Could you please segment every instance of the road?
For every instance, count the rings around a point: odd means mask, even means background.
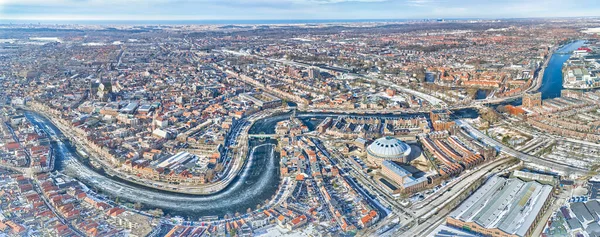
[[[414,224],[415,218],[400,205],[384,190],[381,189],[375,182],[368,178],[362,170],[358,170],[353,164],[349,164],[341,153],[335,149],[326,149],[323,145],[320,140],[315,139],[311,139],[318,149],[331,160],[332,164],[336,165],[342,175],[355,190],[358,190],[361,195],[379,210],[379,213],[385,213],[385,216],[382,215],[382,219],[376,224],[377,228],[373,228],[373,227],[365,229],[358,235],[363,236],[370,236],[376,234],[380,227],[388,225],[391,222],[400,226],[403,224]],[[346,171],[348,167],[350,167],[351,171]]]
[[[365,77],[367,76],[359,75],[360,76],[366,78],[367,80],[371,80],[379,84],[386,86],[391,87],[397,90],[401,91],[405,93],[411,94],[415,96],[423,99],[430,103],[432,105],[441,108],[445,108],[449,106],[443,101],[442,100],[430,95],[398,85],[389,81],[387,81],[379,79],[372,79]]]
[[[57,155],[62,157],[64,169],[93,189],[99,190],[109,195],[119,196],[121,199],[137,201],[151,207],[159,208],[179,213],[186,212],[196,215],[221,215],[238,211],[244,213],[248,207],[255,208],[257,204],[263,204],[265,199],[271,199],[271,189],[275,195],[279,182],[277,175],[278,166],[277,160],[273,152],[274,146],[268,143],[253,148],[245,166],[240,172],[240,177],[229,184],[226,189],[216,194],[208,195],[185,195],[169,193],[155,189],[141,187],[108,177],[104,174],[100,174],[83,164],[76,158],[76,154],[69,149],[66,144],[60,140],[54,145]],[[37,117],[32,123],[39,128],[45,130],[54,140],[61,136],[61,131],[49,125],[50,121]],[[254,156],[255,152],[266,155]]]
[[[53,213],[60,221],[62,224],[66,225],[80,236],[88,236],[76,228],[66,219],[58,212],[43,193],[37,182],[37,180],[34,180],[34,182],[32,182],[34,189],[39,195],[41,197],[45,204]]]
[[[218,174],[220,179],[211,183],[202,185],[176,185],[165,182],[148,180],[140,178],[132,174],[114,168],[112,164],[107,160],[98,158],[103,156],[92,151],[82,139],[78,139],[78,135],[73,131],[59,122],[54,124],[71,139],[78,147],[83,149],[92,158],[103,166],[105,171],[111,175],[151,188],[174,192],[178,192],[190,194],[199,194],[206,195],[218,192],[224,189],[232,182],[242,169],[245,163],[247,155],[247,139],[246,135],[252,123],[248,121],[254,121],[268,115],[268,114],[259,113],[240,121],[235,124],[226,138],[226,147],[224,155],[224,163],[226,168]],[[57,133],[44,124],[44,120],[35,116],[30,116],[27,118],[41,125],[50,136]],[[234,155],[231,151],[230,146],[239,145],[241,148]],[[54,140],[61,140],[60,136],[55,136]]]
[[[437,227],[437,225],[426,225],[429,224],[438,224],[443,222],[445,215],[440,215],[440,210],[448,204],[463,195],[463,191],[477,181],[489,174],[493,171],[498,172],[500,169],[505,168],[510,159],[504,158],[500,158],[481,165],[475,170],[470,170],[450,183],[441,188],[437,193],[410,208],[403,207],[396,202],[394,197],[391,197],[385,190],[381,190],[378,184],[374,183],[362,170],[357,170],[354,164],[349,164],[337,150],[333,149],[325,149],[320,142],[314,141],[313,141],[323,154],[336,153],[335,157],[331,157],[332,161],[339,161],[339,164],[345,164],[340,169],[348,167],[352,168],[351,172],[353,177],[357,179],[362,187],[368,189],[370,193],[378,196],[377,200],[384,203],[391,209],[393,216],[397,216],[405,221],[399,221],[405,225],[399,225],[394,232],[401,231],[401,228],[409,228],[407,234],[415,233]],[[368,236],[376,234],[376,229],[369,229],[360,234],[363,236]],[[433,218],[437,220],[417,224],[418,220],[428,220]],[[381,225],[389,224],[383,219]]]
[[[26,164],[23,166],[26,167],[30,167],[31,161],[31,157],[29,152],[21,142],[11,125],[6,122],[5,123],[6,127],[8,128],[12,136],[14,141],[18,143],[20,148],[24,151],[26,159]]]
[[[438,190],[435,194],[415,204],[411,208],[416,216],[422,219],[426,219],[431,213],[436,212],[439,207],[452,200],[466,188],[473,183],[489,174],[493,169],[497,169],[504,166],[511,159],[503,158],[499,158],[492,161],[480,165],[474,170],[468,170],[454,180]]]
[[[471,124],[464,120],[458,119],[460,120],[456,120],[456,124],[467,131],[471,136],[475,138],[480,140],[486,144],[493,146],[501,152],[517,158],[525,162],[530,163],[536,164],[542,167],[544,167],[550,171],[559,173],[564,174],[578,174],[585,175],[589,170],[560,162],[556,160],[548,160],[540,157],[536,157],[516,150],[507,146],[500,142],[494,139],[487,136],[477,129],[474,128]]]
[[[511,96],[498,98],[485,98],[487,99],[473,101],[473,103],[469,105],[455,106],[457,108],[476,108],[488,104],[496,104],[521,98],[524,93],[538,90],[542,83],[544,71],[551,57],[552,56],[546,58],[543,65],[536,70],[536,75],[534,75],[533,82],[523,93]],[[435,107],[440,108],[445,108],[449,109],[453,107],[447,105],[447,103],[440,99],[422,92],[410,89],[385,80],[377,79],[372,78],[366,75],[354,73],[347,73],[350,77],[366,79],[378,84],[390,87],[425,100]],[[310,64],[283,59],[278,59],[268,58],[252,54],[228,50],[219,50],[222,52],[228,53],[240,56],[249,56],[261,59],[304,68],[313,67]],[[367,113],[371,111],[352,110],[358,113],[363,112]],[[406,108],[398,111],[391,111],[394,112],[407,112]],[[316,66],[323,70],[329,70],[320,66]],[[552,52],[557,48],[554,48],[550,51]],[[314,110],[318,110],[316,107]],[[380,109],[378,112],[382,112]]]
[[[316,146],[325,156],[329,158],[333,165],[337,167],[341,176],[356,190],[373,206],[378,209],[378,213],[387,215],[390,213],[389,209],[382,205],[379,201],[374,199],[363,187],[357,184],[353,177],[347,174],[343,168],[339,164],[339,160],[337,157],[333,157],[323,146],[320,142],[315,139],[312,139]]]
[[[440,190],[437,192],[439,193],[437,197],[425,203],[421,203],[420,208],[417,208],[416,213],[422,221],[418,225],[414,226],[404,233],[404,236],[421,236],[426,235],[432,231],[438,226],[444,222],[446,217],[460,202],[456,202],[456,200],[464,200],[468,195],[467,190],[474,188],[472,185],[479,181],[485,180],[493,175],[509,170],[515,167],[507,166],[510,159],[502,157],[498,159],[481,166],[477,168],[477,170],[464,175],[457,180],[459,180],[454,186],[447,185],[448,189],[446,191]]]
[[[359,77],[380,84],[390,87],[392,87],[403,92],[414,95],[416,97],[421,98],[427,101],[434,106],[444,108],[448,105],[443,101],[437,98],[427,94],[404,87],[398,85],[390,82],[378,79],[374,79],[368,76],[362,74],[352,73],[347,73],[352,77]],[[278,59],[268,58],[252,54],[245,53],[228,50],[222,50],[220,51],[240,56],[250,56],[269,61],[305,68],[314,66],[309,64],[283,59]],[[328,68],[324,68],[320,66],[316,66],[323,70],[329,70]]]

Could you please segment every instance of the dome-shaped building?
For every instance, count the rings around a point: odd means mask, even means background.
[[[376,166],[381,166],[381,164],[384,160],[399,161],[397,162],[408,163],[407,158],[411,152],[411,147],[407,144],[396,138],[388,136],[389,137],[383,137],[376,140],[371,144],[367,148],[367,160],[372,163],[378,165]]]

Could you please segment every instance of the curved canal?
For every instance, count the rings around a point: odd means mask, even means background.
[[[245,213],[248,208],[253,209],[271,199],[275,196],[279,185],[279,157],[275,149],[275,140],[251,140],[251,150],[248,161],[240,173],[227,188],[218,193],[210,195],[187,195],[158,190],[139,185],[114,177],[105,174],[92,168],[80,157],[72,146],[61,142],[53,143],[53,147],[58,153],[55,169],[62,170],[70,174],[93,189],[107,195],[134,202],[142,203],[146,209],[160,208],[167,214],[194,218],[212,215],[222,216],[226,214]],[[543,98],[551,98],[559,96],[562,88],[562,65],[568,59],[570,55],[558,54],[553,54],[545,71],[542,84],[540,88]],[[276,123],[290,117],[288,113],[269,117],[256,121],[250,130],[250,134],[273,134]],[[62,133],[46,118],[36,113],[30,112],[25,114],[33,124],[47,132],[52,136],[60,137]],[[300,113],[296,116],[303,119],[312,130],[319,120],[310,120],[309,118],[324,118],[330,116],[338,116],[343,114],[325,113]],[[473,118],[478,116],[477,111],[472,109],[463,109],[453,111],[454,118]],[[576,41],[562,47],[557,52],[561,53],[571,51],[583,45],[584,41]],[[398,117],[427,116],[423,113],[413,114],[396,115],[390,114],[367,115],[353,114],[357,116]]]
[[[73,147],[60,142],[53,145],[58,155],[55,168],[67,172],[93,189],[109,196],[118,197],[122,200],[142,203],[146,209],[160,208],[167,214],[195,218],[212,215],[222,216],[236,213],[245,213],[248,208],[254,209],[274,197],[278,189],[280,180],[279,173],[279,157],[275,149],[276,140],[251,140],[251,150],[247,164],[243,167],[242,171],[232,182],[229,186],[219,193],[208,195],[187,195],[158,190],[132,183],[116,177],[109,176],[100,171],[94,169],[86,162],[81,159]],[[539,90],[542,92],[543,98],[552,98],[560,95],[562,87],[562,65],[570,56],[563,54],[553,54],[545,71],[542,84]],[[273,134],[276,123],[290,117],[288,113],[269,117],[256,121],[250,130],[250,134]],[[26,116],[37,126],[53,136],[60,136],[63,134],[48,119],[36,113],[27,113]],[[312,130],[323,117],[338,116],[347,114],[323,113],[299,113],[297,116],[305,121]],[[462,109],[453,111],[454,118],[473,118],[479,116],[475,109]],[[352,114],[356,116],[398,117],[428,116],[424,113],[415,113],[402,115],[386,114],[368,115]],[[585,41],[576,41],[562,47],[557,52],[562,53],[571,51],[583,45]],[[310,120],[310,118],[317,118],[317,120]]]
[[[57,157],[55,169],[64,171],[84,183],[92,189],[108,196],[143,204],[145,209],[161,208],[166,214],[195,218],[214,215],[221,216],[237,213],[245,213],[248,208],[253,209],[264,204],[276,195],[280,183],[279,168],[279,154],[275,150],[276,140],[263,140],[253,139],[250,144],[251,148],[248,161],[238,176],[221,192],[209,195],[188,195],[159,190],[135,184],[119,178],[107,175],[101,171],[93,169],[86,160],[82,159],[72,145],[61,142],[53,143],[53,147],[56,151]],[[289,118],[289,114],[282,114],[269,117],[256,121],[250,130],[250,134],[273,134],[276,123]],[[57,137],[62,136],[62,132],[46,118],[34,112],[27,112],[26,116],[33,124],[47,132],[50,136]],[[298,113],[298,117],[304,120],[312,130],[322,118],[332,116],[337,116],[341,114],[327,113]],[[454,110],[454,115],[458,117],[477,117],[477,111],[470,109]],[[354,114],[358,116],[397,117],[427,116],[423,113],[399,115],[388,114],[372,115],[364,115]]]
[[[252,141],[248,161],[240,173],[227,188],[220,192],[212,195],[187,195],[162,191],[135,184],[107,175],[88,166],[71,145],[61,142],[52,143],[57,155],[56,168],[61,170],[78,179],[92,189],[106,195],[129,201],[142,203],[145,209],[161,208],[166,214],[195,218],[212,215],[223,216],[227,214],[231,216],[237,212],[244,214],[248,208],[254,209],[269,200],[275,195],[279,185],[279,157],[274,148],[276,143],[270,139],[265,141]],[[46,131],[52,136],[61,136],[61,132],[47,119],[36,113],[26,113],[27,118],[40,128]]]

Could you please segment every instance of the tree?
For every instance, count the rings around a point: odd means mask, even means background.
[[[494,123],[498,120],[499,116],[499,114],[495,111],[492,109],[486,108],[481,110],[481,118],[490,123]]]
[[[507,110],[506,106],[502,105],[498,105],[500,106],[497,106],[496,110],[501,113],[505,113],[509,111]]]
[[[210,181],[209,182],[213,180],[214,178],[214,170],[210,169],[209,169],[206,174],[206,180]]]
[[[217,172],[221,172],[223,169],[224,168],[222,163],[218,163],[215,168],[216,173]]]
[[[507,136],[503,136],[502,141],[503,143],[508,144],[509,140],[510,140],[510,136],[506,135]]]
[[[164,215],[164,211],[163,213],[162,209],[158,209],[158,208],[156,209],[152,211],[151,210],[151,214],[155,217],[160,217]]]

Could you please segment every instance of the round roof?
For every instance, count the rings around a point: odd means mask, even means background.
[[[392,159],[405,157],[409,155],[411,151],[411,149],[409,145],[396,138],[388,136],[389,137],[383,137],[376,140],[371,144],[367,148],[367,150],[371,155],[383,158],[388,158]]]

